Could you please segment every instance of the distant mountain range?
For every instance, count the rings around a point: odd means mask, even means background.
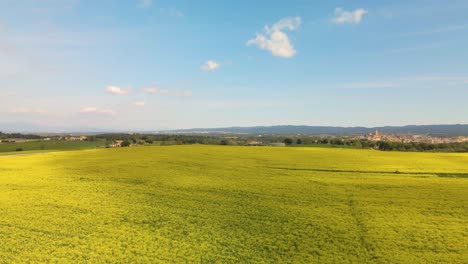
[[[375,132],[377,130],[383,133],[394,134],[418,134],[438,136],[468,136],[468,124],[457,124],[453,125],[419,125],[397,126],[371,127],[346,127],[324,126],[298,126],[290,125],[268,126],[242,127],[210,128],[200,128],[176,130],[171,130],[163,131],[163,133],[194,134],[262,134],[282,134],[287,135],[298,134],[321,135],[357,135],[371,133]]]
[[[438,125],[419,125],[397,126],[369,127],[349,127],[327,126],[312,126],[290,125],[266,126],[242,127],[208,128],[179,129],[175,130],[162,130],[144,131],[138,130],[132,131],[130,130],[106,129],[83,127],[62,127],[44,126],[35,124],[34,123],[0,123],[0,131],[5,132],[34,133],[67,133],[71,134],[112,133],[160,133],[169,134],[173,133],[180,134],[261,134],[284,135],[302,134],[315,135],[360,135],[375,132],[377,129],[383,133],[392,134],[417,134],[437,136],[468,136],[468,124]]]

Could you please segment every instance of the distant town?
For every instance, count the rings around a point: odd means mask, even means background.
[[[375,133],[367,133],[369,134],[353,137],[351,139],[374,141],[374,142],[379,141],[395,142],[402,143],[423,143],[434,144],[455,143],[461,143],[468,142],[468,136],[444,137],[436,137],[428,135],[421,135],[399,134],[384,134],[377,130],[376,129]]]
[[[228,134],[213,133],[207,134],[171,134],[149,133],[116,133],[80,135],[65,134],[39,135],[14,133],[10,134],[0,132],[0,152],[11,151],[40,150],[67,149],[100,148],[114,148],[147,145],[172,145],[195,144],[215,145],[258,146],[283,147],[289,146],[302,147],[338,147],[351,148],[374,149],[385,151],[405,151],[458,152],[468,152],[468,136],[442,136],[410,134],[386,133],[376,130],[375,132],[358,135],[331,135],[323,134],[319,135],[309,134]]]

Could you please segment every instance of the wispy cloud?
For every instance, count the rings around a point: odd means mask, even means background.
[[[266,26],[264,32],[265,33],[257,33],[255,38],[254,38],[246,42],[246,46],[255,45],[261,49],[270,51],[272,54],[274,56],[286,58],[290,58],[294,56],[296,52],[288,36],[285,32],[285,30],[294,31],[300,26],[301,22],[301,17],[288,17],[279,21],[270,27]]]
[[[119,95],[124,95],[129,93],[129,90],[125,89],[115,86],[108,86],[105,90],[107,93]]]
[[[468,29],[468,24],[465,24],[461,25],[452,25],[443,27],[439,27],[431,29],[419,31],[405,33],[397,35],[399,37],[406,37],[419,36],[437,34],[450,32],[454,32]]]
[[[40,114],[45,113],[47,112],[43,109],[39,108],[19,107],[17,107],[9,110],[8,113],[15,114]]]
[[[414,75],[416,76],[403,77],[398,80],[404,81],[408,81],[427,82],[442,82],[448,84],[463,84],[468,82],[468,75]]]
[[[354,82],[338,84],[338,88],[363,89],[367,89],[401,88],[441,88],[445,89],[451,87],[455,88],[458,87],[464,87],[468,82],[468,76],[458,75],[414,75],[416,76],[397,77],[399,78],[386,79],[378,81],[374,81]]]
[[[224,109],[237,110],[253,110],[273,108],[289,107],[300,103],[296,100],[256,100],[246,99],[238,100],[232,99],[234,100],[228,100],[202,101],[201,104],[205,107],[216,110]]]
[[[414,52],[418,52],[436,48],[446,45],[446,42],[440,42],[436,43],[428,43],[417,46],[409,47],[404,47],[391,49],[386,51],[388,53],[397,53]]]
[[[138,102],[134,102],[133,105],[138,107],[142,107],[145,106],[145,102],[143,101],[136,101]]]
[[[357,9],[353,11],[347,11],[341,8],[336,8],[335,11],[334,17],[332,20],[333,23],[340,24],[350,23],[351,24],[359,24],[362,20],[363,16],[368,13],[368,11],[362,8]]]
[[[159,88],[153,87],[149,87],[151,88],[145,88],[144,87],[143,92],[147,93],[154,94],[159,92]]]
[[[152,6],[153,2],[152,0],[138,0],[137,7],[142,8],[148,8]]]
[[[383,81],[385,82],[364,82],[348,83],[337,85],[341,88],[352,88],[350,89],[359,88],[393,88],[398,87],[401,85],[399,83],[393,82]]]
[[[174,90],[155,88],[156,87],[152,88],[144,88],[143,91],[144,92],[149,94],[165,96],[185,97],[190,97],[192,96],[192,92],[189,90]]]
[[[201,70],[206,71],[204,72],[209,72],[214,71],[220,68],[220,64],[215,61],[211,60],[208,60],[206,63],[201,66]]]
[[[114,115],[115,113],[111,108],[107,108],[91,107],[85,107],[80,110],[80,113],[92,113],[99,114]]]
[[[172,92],[172,95],[179,97],[190,97],[192,96],[192,92],[189,90],[176,90]]]
[[[181,11],[175,8],[159,8],[160,12],[167,15],[172,17],[176,17],[179,18],[184,17],[184,13]]]

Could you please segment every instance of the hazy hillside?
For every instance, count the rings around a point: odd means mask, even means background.
[[[463,125],[457,124],[455,125],[420,125],[398,126],[372,127],[373,128],[361,127],[344,127],[322,126],[290,126],[286,125],[282,126],[268,126],[246,127],[209,128],[200,128],[181,130],[176,130],[166,131],[164,132],[183,133],[201,133],[205,132],[214,133],[236,133],[259,134],[324,134],[345,135],[364,134],[373,132],[378,130],[384,133],[413,134],[425,134],[447,136],[468,135],[468,125]]]
[[[440,136],[468,136],[468,124],[455,124],[451,125],[419,125],[397,126],[373,127],[347,127],[325,126],[310,126],[290,125],[268,126],[242,127],[206,128],[180,129],[176,130],[163,130],[157,132],[164,133],[194,134],[201,133],[214,133],[243,134],[309,134],[318,135],[322,134],[337,135],[354,135],[370,133],[374,132],[378,130],[384,133],[411,134],[426,134]],[[5,132],[38,133],[44,132],[67,133],[79,133],[134,132],[151,133],[151,131],[127,131],[115,129],[108,129],[81,127],[61,127],[43,126],[30,123],[21,123],[0,123],[0,131]]]

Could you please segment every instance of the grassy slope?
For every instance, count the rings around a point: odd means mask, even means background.
[[[52,150],[74,150],[101,147],[105,145],[105,141],[88,142],[90,141],[27,141],[29,142],[15,143],[0,143],[0,152],[15,152],[17,148],[21,148],[25,151],[29,151]]]
[[[392,174],[397,170],[404,172],[468,173],[468,154],[406,153],[340,149],[197,146],[169,146],[165,147],[139,147],[124,149],[106,149],[51,153],[31,156],[0,157],[0,259],[7,261],[54,261],[167,262],[257,262],[384,263],[467,263],[468,237],[468,179],[438,177],[433,174]]]

